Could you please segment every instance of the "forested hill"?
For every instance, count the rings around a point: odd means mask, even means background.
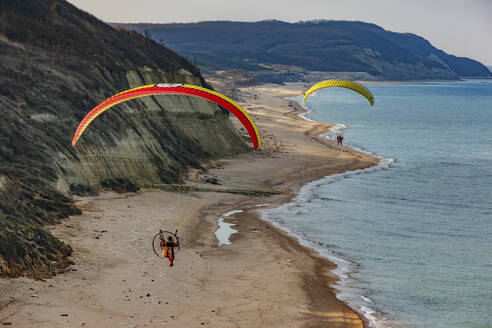
[[[200,160],[247,151],[247,147],[224,112],[212,103],[181,96],[149,97],[120,104],[97,118],[83,136],[74,149],[70,142],[78,124],[85,114],[97,104],[117,92],[133,87],[160,82],[187,83],[207,86],[197,68],[178,54],[135,32],[115,29],[63,0],[0,0],[1,19],[0,28],[0,275],[14,276],[26,273],[32,276],[44,277],[66,270],[71,250],[42,227],[46,224],[53,224],[71,214],[81,213],[73,204],[71,195],[93,195],[104,189],[131,190],[162,183],[177,183],[180,175],[188,166],[200,168]]]
[[[157,41],[197,62],[201,68],[214,69],[228,69],[239,68],[254,72],[259,76],[268,77],[270,71],[281,72],[285,78],[303,78],[305,71],[342,72],[350,72],[354,77],[383,80],[455,79],[461,77],[491,77],[492,75],[485,66],[474,60],[450,55],[436,48],[423,38],[409,33],[397,33],[385,30],[377,25],[360,22],[342,21],[318,21],[294,23],[288,23],[280,21],[262,21],[253,23],[222,21],[205,22],[184,24],[116,24],[142,33],[147,32]]]

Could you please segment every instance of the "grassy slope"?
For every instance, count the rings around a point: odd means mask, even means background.
[[[74,205],[68,191],[81,194],[94,193],[105,188],[132,190],[152,183],[177,182],[180,171],[189,166],[200,167],[200,159],[230,155],[248,149],[221,109],[215,105],[177,97],[170,99],[151,98],[140,101],[133,101],[103,115],[85,135],[78,150],[71,147],[71,138],[78,123],[88,110],[117,91],[145,83],[168,82],[185,82],[207,86],[197,68],[176,53],[134,32],[116,30],[64,1],[34,0],[1,0],[0,41],[0,176],[0,275],[17,275],[25,273],[40,276],[49,276],[65,269],[71,249],[44,230],[43,226],[80,212]]]

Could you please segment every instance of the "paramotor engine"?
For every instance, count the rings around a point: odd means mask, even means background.
[[[178,247],[178,250],[180,250],[180,243],[178,235],[177,234],[178,232],[177,229],[175,233],[174,233],[167,231],[159,231],[154,237],[152,242],[153,250],[156,256],[161,257],[159,258],[164,258],[163,254],[161,250],[160,245],[161,239],[165,241],[167,241],[169,236],[171,236]]]

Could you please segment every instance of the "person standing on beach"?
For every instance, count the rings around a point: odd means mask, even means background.
[[[343,137],[340,133],[338,134],[337,135],[337,146],[342,146],[343,138]]]

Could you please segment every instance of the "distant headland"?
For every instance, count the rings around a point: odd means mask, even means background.
[[[492,74],[487,67],[475,60],[451,55],[433,46],[429,41],[415,34],[390,32],[374,24],[356,21],[338,21],[324,20],[290,23],[274,20],[254,22],[212,21],[193,23],[151,24],[126,24],[112,23],[111,25],[137,31],[174,50],[196,63],[204,71],[239,69],[250,72],[258,80],[264,82],[315,81],[329,73],[330,77],[370,80],[410,81],[415,80],[454,80],[467,77],[480,78],[491,78]]]

